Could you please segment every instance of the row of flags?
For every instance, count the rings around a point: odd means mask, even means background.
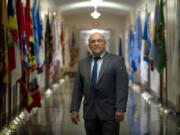
[[[23,103],[25,108],[30,112],[33,107],[40,107],[41,103],[40,88],[38,82],[37,75],[43,72],[43,67],[48,64],[53,69],[47,72],[52,75],[52,76],[58,74],[58,78],[60,78],[60,71],[65,63],[64,36],[64,32],[60,23],[53,18],[51,22],[48,14],[46,22],[45,36],[43,40],[42,21],[40,15],[39,0],[37,4],[36,0],[32,0],[32,8],[31,5],[31,0],[26,0],[24,5],[21,0],[8,0],[6,5],[6,0],[1,0],[0,3],[0,98],[4,96],[7,89],[15,86],[17,82],[19,82],[23,93]]]
[[[141,70],[145,69],[145,72],[141,71],[142,73],[141,77],[145,77],[147,73],[147,69],[150,64],[151,71],[155,69],[153,68],[157,68],[158,72],[162,75],[165,67],[166,67],[167,56],[166,58],[165,41],[165,34],[164,32],[165,28],[164,21],[163,4],[163,0],[160,0],[160,4],[159,5],[159,0],[156,0],[155,14],[154,17],[153,36],[152,42],[149,36],[149,25],[148,27],[149,21],[149,14],[146,10],[144,26],[144,31],[142,34],[141,27],[140,13],[138,13],[136,20],[136,24],[134,32],[133,33],[131,29],[129,29],[128,38],[128,62],[130,63],[131,67],[131,71],[130,78],[133,83],[134,79],[134,74],[139,67],[139,66],[141,62]],[[147,77],[143,79],[147,80]],[[142,44],[142,39],[143,41],[144,44]]]
[[[14,87],[18,81],[19,82],[23,93],[23,103],[25,108],[30,112],[33,107],[40,107],[41,103],[40,88],[38,82],[37,75],[43,72],[44,67],[48,65],[48,69],[46,68],[48,76],[52,78],[56,75],[56,79],[60,79],[61,75],[61,70],[66,63],[65,60],[65,51],[64,34],[63,27],[54,15],[51,20],[49,14],[47,15],[46,20],[45,36],[43,39],[43,32],[42,21],[40,15],[40,3],[35,0],[25,0],[25,4],[23,4],[21,0],[9,0],[6,7],[6,0],[1,0],[0,3],[0,97],[4,97],[6,90],[10,87]],[[32,1],[32,8],[31,5],[31,1]],[[51,78],[46,78],[49,80]]]

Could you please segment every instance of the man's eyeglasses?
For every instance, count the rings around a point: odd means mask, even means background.
[[[90,43],[93,44],[97,42],[100,43],[104,42],[104,40],[100,39],[96,40],[91,40]]]

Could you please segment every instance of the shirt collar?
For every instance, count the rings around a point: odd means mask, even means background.
[[[99,57],[102,59],[104,56],[106,52],[105,50]],[[93,59],[95,57],[93,54]]]

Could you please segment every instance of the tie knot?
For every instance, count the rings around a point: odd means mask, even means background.
[[[101,58],[99,57],[94,57],[94,60],[97,61]]]

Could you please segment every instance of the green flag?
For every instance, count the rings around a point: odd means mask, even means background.
[[[158,20],[157,33],[157,38],[158,54],[157,59],[158,63],[157,67],[158,69],[158,71],[161,75],[162,73],[163,75],[164,67],[166,67],[166,63],[167,59],[166,55],[165,42],[165,36],[164,29],[165,31],[164,20],[163,5],[163,0],[160,1],[159,14]]]

